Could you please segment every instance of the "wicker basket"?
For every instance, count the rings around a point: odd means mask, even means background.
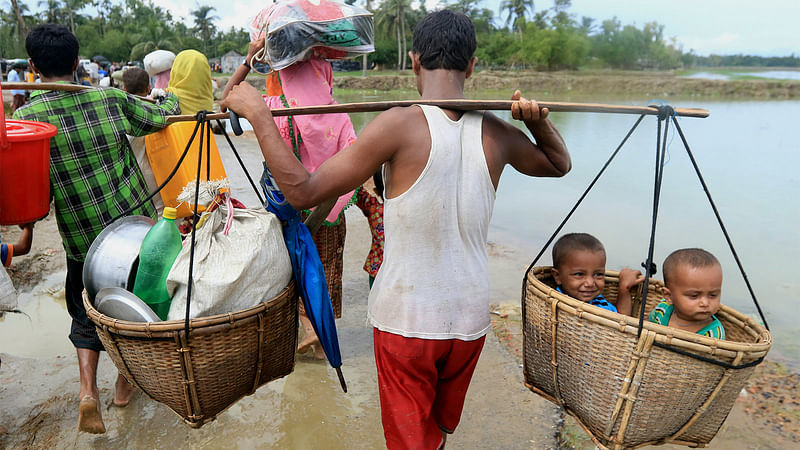
[[[613,313],[577,300],[555,290],[550,268],[537,267],[529,271],[523,285],[524,345],[524,371],[526,384],[530,389],[562,407],[576,418],[598,446],[617,449],[669,443],[699,447],[705,446],[717,433],[755,366],[769,351],[773,339],[768,331],[750,318],[724,305],[717,315],[725,328],[727,339],[723,341],[647,322],[643,326],[641,337],[637,337],[638,319]],[[645,308],[647,314],[660,301],[663,282],[651,280]],[[603,295],[611,299],[616,298],[619,273],[608,271]],[[669,350],[658,345],[663,345],[728,365],[728,368]],[[642,297],[634,295],[633,311],[638,312]]]
[[[190,320],[188,346],[186,345],[185,324],[183,320],[149,323],[122,321],[103,315],[93,308],[85,291],[84,304],[89,318],[95,323],[98,334],[111,359],[125,378],[155,400],[165,404],[183,418],[191,427],[198,428],[214,419],[222,412],[242,397],[252,394],[258,387],[272,380],[288,375],[294,369],[298,319],[297,312],[298,298],[293,280],[279,295],[252,308],[232,313]]]

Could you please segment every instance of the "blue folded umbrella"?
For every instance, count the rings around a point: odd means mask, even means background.
[[[300,213],[291,206],[277,186],[265,162],[261,182],[267,201],[264,206],[284,223],[283,232],[293,268],[296,284],[305,307],[306,312],[319,339],[329,363],[337,372],[343,391],[347,392],[346,383],[341,371],[341,356],[333,309],[330,299],[323,267],[315,244],[309,230],[302,221]]]

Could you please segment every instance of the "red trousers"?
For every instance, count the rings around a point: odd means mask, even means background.
[[[453,433],[459,422],[467,390],[483,346],[485,336],[473,341],[408,338],[374,329],[374,348],[378,377],[382,422],[388,449],[437,449],[442,443],[442,432]]]

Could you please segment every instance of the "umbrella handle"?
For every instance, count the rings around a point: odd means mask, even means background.
[[[337,196],[323,202],[316,207],[306,219],[304,223],[309,230],[310,234],[313,236],[320,227],[338,200]]]
[[[347,393],[347,387],[346,382],[343,376],[343,374],[341,370],[341,367],[336,367],[335,370],[336,370],[339,381],[344,393]]]
[[[233,133],[237,136],[241,136],[243,134],[243,130],[240,123],[239,117],[233,110],[229,110],[229,117]]]

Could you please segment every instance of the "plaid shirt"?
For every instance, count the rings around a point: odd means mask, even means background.
[[[58,127],[58,134],[50,140],[50,179],[58,226],[68,258],[83,262],[93,239],[118,215],[146,198],[149,192],[125,134],[142,136],[159,130],[167,126],[166,115],[179,113],[178,99],[171,93],[161,105],[153,105],[113,88],[100,88],[74,92],[50,91],[35,91],[31,96],[30,102],[13,113],[14,119],[31,120],[50,123]],[[151,202],[132,213],[155,217],[155,211]]]

